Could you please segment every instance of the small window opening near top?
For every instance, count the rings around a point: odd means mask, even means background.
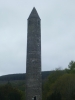
[[[28,23],[30,26],[31,22],[30,19]]]
[[[40,25],[40,21],[38,21],[38,25]]]

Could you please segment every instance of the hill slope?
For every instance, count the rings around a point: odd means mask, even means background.
[[[7,81],[20,80],[25,80],[25,78],[26,74],[24,73],[20,74],[12,74],[1,76],[0,77],[0,81]],[[42,78],[43,80],[48,77],[49,74],[53,72],[51,71],[43,71],[42,74]]]

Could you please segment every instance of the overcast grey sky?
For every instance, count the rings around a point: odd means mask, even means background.
[[[17,73],[25,73],[26,71],[26,52],[27,34],[27,19],[33,7],[35,6],[41,19],[41,23],[42,47],[42,71],[53,70],[59,67],[66,68],[71,60],[75,60],[75,0],[0,0],[0,75],[3,75]]]

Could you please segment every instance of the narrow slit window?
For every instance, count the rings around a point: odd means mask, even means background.
[[[38,21],[38,25],[40,25],[40,21]]]

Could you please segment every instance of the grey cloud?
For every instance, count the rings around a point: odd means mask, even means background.
[[[38,12],[41,19],[41,23],[42,47],[42,70],[52,70],[60,66],[63,68],[67,67],[69,62],[72,60],[75,60],[74,52],[75,50],[75,40],[74,42],[75,36],[75,15],[74,11],[75,7],[75,0],[69,1],[71,0],[62,0],[64,1],[56,0],[45,0],[47,1],[40,0],[37,1],[33,0],[32,1],[31,3],[30,0],[3,0],[1,1],[0,2],[0,75],[12,73],[20,73],[25,72],[26,64],[26,52],[27,34],[27,19],[33,7],[35,6]],[[40,1],[40,5],[39,3]]]

